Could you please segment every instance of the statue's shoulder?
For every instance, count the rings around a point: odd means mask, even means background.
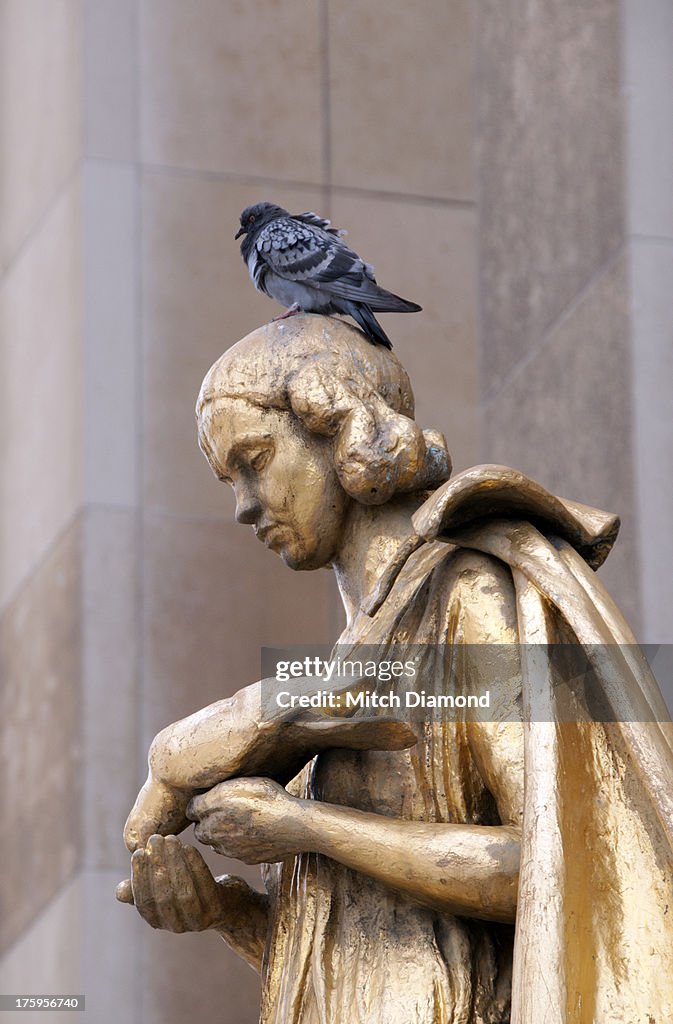
[[[478,465],[458,474],[430,494],[412,517],[413,531],[383,572],[374,590],[361,608],[368,617],[374,615],[391,594],[402,603],[415,594],[431,574],[436,579],[440,574],[448,580],[447,574],[458,573],[465,577],[471,567],[485,579],[503,570],[494,568],[494,556],[474,550],[466,536],[471,527],[479,527],[483,540],[483,531],[508,519],[529,523],[547,537],[563,539],[573,546],[592,569],[598,568],[606,559],[616,539],[620,524],[618,516],[554,495],[537,482],[517,470],[497,465]]]
[[[415,534],[425,542],[443,538],[450,540],[466,527],[504,519],[526,520],[545,533],[561,537],[572,545],[594,570],[601,565],[609,553],[616,539],[620,524],[619,516],[554,495],[540,484],[517,470],[497,465],[478,465],[453,477],[430,495],[412,518]]]

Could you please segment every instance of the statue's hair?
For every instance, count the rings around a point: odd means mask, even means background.
[[[345,322],[323,316],[305,315],[261,327],[225,352],[211,368],[203,381],[196,408],[201,447],[209,457],[208,422],[220,399],[242,398],[263,408],[291,411],[310,432],[333,439],[333,455],[337,474],[345,492],[363,504],[382,504],[398,492],[408,492],[434,488],[450,476],[451,462],[444,437],[437,431],[422,431],[414,421],[414,399],[408,375],[396,357],[388,350],[370,343],[363,334]]]

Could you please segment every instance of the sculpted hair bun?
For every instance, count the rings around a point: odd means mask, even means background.
[[[411,417],[391,406],[363,375],[351,375],[343,379],[336,378],[330,365],[314,363],[303,368],[288,381],[288,394],[292,410],[310,431],[333,438],[335,467],[342,486],[353,497],[365,504],[383,504],[396,493],[436,487],[450,476],[451,463],[443,436],[437,431],[423,432]]]

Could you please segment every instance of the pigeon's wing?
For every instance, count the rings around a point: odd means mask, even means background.
[[[294,215],[292,219],[299,222],[316,226],[320,228],[324,231],[342,238],[347,235],[347,231],[332,226],[331,221],[327,219],[323,219],[313,212],[305,212],[305,213]]]
[[[258,274],[263,276],[269,270],[284,279],[305,284],[320,289],[323,282],[327,282],[339,274],[351,272],[356,266],[364,267],[358,256],[346,247],[336,233],[325,230],[317,223],[309,223],[294,217],[282,217],[274,220],[261,230],[255,241],[259,267]],[[255,280],[259,287],[264,282]]]
[[[393,311],[404,312],[419,311],[421,307],[398,296],[384,289],[377,284],[374,274],[374,268],[360,259],[356,254],[342,243],[336,243],[332,250],[332,257],[328,263],[319,269],[312,283],[315,287],[349,303],[364,304],[374,311]]]
[[[408,312],[420,311],[420,306],[384,289],[378,285],[372,275],[367,274],[362,266],[347,270],[347,260],[341,260],[337,256],[317,280],[311,281],[314,287],[346,302],[367,305],[371,311]]]
[[[269,270],[284,279],[303,284],[341,300],[365,304],[375,311],[411,311],[421,308],[381,288],[376,283],[373,266],[366,263],[333,232],[329,232],[316,223],[294,217],[283,217],[276,219],[261,230],[255,244],[258,255],[255,284],[264,291],[264,276]]]

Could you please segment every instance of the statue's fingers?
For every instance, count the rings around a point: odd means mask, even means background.
[[[238,778],[224,781],[217,784],[204,793],[192,797],[187,806],[186,811],[187,817],[196,822],[204,819],[209,815],[223,810],[225,806],[231,807],[232,800],[241,795],[241,789],[245,791],[244,795],[249,795],[250,786],[257,782],[274,785],[265,779],[258,780],[245,778]]]
[[[201,906],[204,911],[212,910],[213,900],[218,899],[220,895],[217,884],[208,866],[199,851],[194,846],[186,846],[184,850],[185,862],[190,875]]]
[[[213,844],[222,845],[226,840],[227,836],[231,829],[231,822],[221,813],[214,812],[208,815],[200,821],[195,824],[194,834],[198,841],[203,844],[209,846],[213,846]]]
[[[213,795],[213,790],[219,789],[219,784],[209,791],[192,798],[188,804],[186,810],[186,815],[190,820],[195,822],[202,818],[212,811],[218,794]]]
[[[126,879],[118,883],[115,891],[116,899],[120,902],[132,905],[135,903],[134,902],[131,879]]]
[[[138,911],[146,922],[154,928],[161,927],[154,900],[148,859],[145,848],[135,850],[131,858],[131,868],[132,874],[131,878],[133,901]]]
[[[202,820],[196,820],[194,828],[194,836],[199,842],[205,845],[210,845],[210,833],[208,825],[208,820],[209,816],[207,816]]]
[[[165,864],[170,878],[171,887],[180,917],[185,930],[194,931],[200,930],[203,926],[204,914],[208,912],[209,908],[207,899],[203,899],[189,866],[189,860],[188,851],[193,848],[184,845],[175,837],[167,837],[164,843]]]
[[[174,890],[170,871],[167,863],[165,839],[160,835],[152,835],[148,841],[146,847],[146,855],[154,902],[161,928],[176,932],[181,932],[185,929],[178,903],[178,893]]]
[[[185,860],[195,884],[200,894],[207,896],[210,888],[216,882],[209,868],[200,852],[196,847],[190,846],[184,846],[184,852]]]

